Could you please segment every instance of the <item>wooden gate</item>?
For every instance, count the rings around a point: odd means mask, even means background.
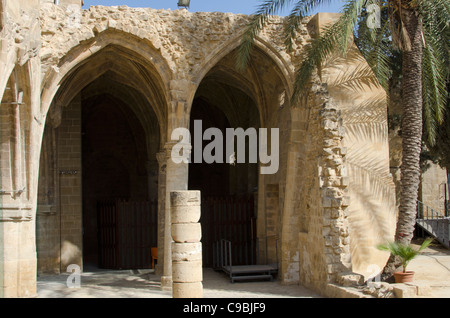
[[[157,246],[157,209],[158,205],[156,201],[128,201],[119,200],[110,202],[102,202],[98,203],[98,231],[99,253],[99,267],[107,269],[139,269],[152,268],[151,255],[151,248]]]
[[[233,245],[232,255],[234,264],[239,265],[249,265],[256,264],[256,219],[254,215],[254,196],[241,197],[235,196],[230,196],[226,197],[207,197],[202,199],[202,208],[201,219],[202,233],[203,267],[211,267],[215,264],[213,260],[214,254],[214,249],[217,242],[223,239],[231,241]]]

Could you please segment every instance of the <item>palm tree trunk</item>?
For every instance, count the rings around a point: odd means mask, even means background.
[[[422,50],[423,46],[422,35],[422,25],[419,17],[415,14],[414,10],[402,8],[401,18],[410,40],[410,49],[403,49],[402,82],[402,110],[403,114],[401,127],[402,145],[401,188],[399,211],[395,239],[398,243],[409,244],[412,238],[416,220],[416,209],[420,179],[420,158],[422,138]],[[391,256],[384,270],[383,277],[385,279],[391,276],[396,269],[402,264],[398,260]]]

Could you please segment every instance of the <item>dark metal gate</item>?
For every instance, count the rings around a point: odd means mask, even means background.
[[[254,214],[255,206],[253,196],[240,197],[236,196],[230,196],[226,197],[207,197],[202,199],[201,225],[202,231],[203,267],[213,267],[214,250],[217,242],[223,239],[231,241],[233,245],[233,263],[237,265],[249,265],[256,264],[256,219]]]
[[[156,201],[131,201],[115,200],[117,201],[103,202],[98,203],[98,231],[99,253],[99,267],[109,269],[139,269],[152,268],[151,255],[151,248],[157,246],[157,209],[158,205]]]

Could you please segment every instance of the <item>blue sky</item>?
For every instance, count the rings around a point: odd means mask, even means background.
[[[254,13],[261,2],[261,0],[191,0],[190,11],[194,12],[201,11],[207,12],[216,11],[249,14]],[[125,5],[132,7],[151,7],[155,9],[177,9],[178,0],[84,0],[85,4],[83,8],[88,8],[92,5],[102,5],[106,6]],[[318,12],[339,12],[340,8],[342,4],[342,0],[325,0],[325,2],[331,3],[315,9],[311,14]],[[288,11],[277,13],[280,15],[286,15]]]

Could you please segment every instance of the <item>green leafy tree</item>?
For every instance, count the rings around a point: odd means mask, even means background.
[[[292,106],[303,95],[313,74],[325,59],[338,49],[345,53],[352,37],[357,34],[360,48],[364,46],[371,48],[371,53],[366,57],[379,81],[389,94],[389,83],[397,65],[393,59],[395,52],[401,55],[401,60],[402,120],[401,124],[402,148],[401,183],[399,213],[394,241],[401,244],[409,244],[412,238],[416,220],[416,208],[420,178],[420,158],[423,132],[425,127],[427,141],[431,144],[435,144],[438,126],[443,122],[445,105],[448,93],[446,88],[449,60],[448,50],[449,38],[448,30],[450,18],[450,2],[446,0],[348,0],[344,3],[339,20],[325,28],[321,33],[306,49],[306,56],[297,69],[292,101]],[[255,40],[259,33],[265,26],[270,16],[287,7],[292,10],[286,21],[284,41],[287,51],[291,51],[301,20],[320,4],[331,2],[326,0],[264,0],[258,7],[242,37],[242,43],[239,48],[237,64],[238,69],[244,69],[248,63]],[[382,18],[379,27],[361,28],[361,21],[367,8],[374,5],[380,8]],[[384,270],[384,278],[390,277],[401,261],[392,254]]]

